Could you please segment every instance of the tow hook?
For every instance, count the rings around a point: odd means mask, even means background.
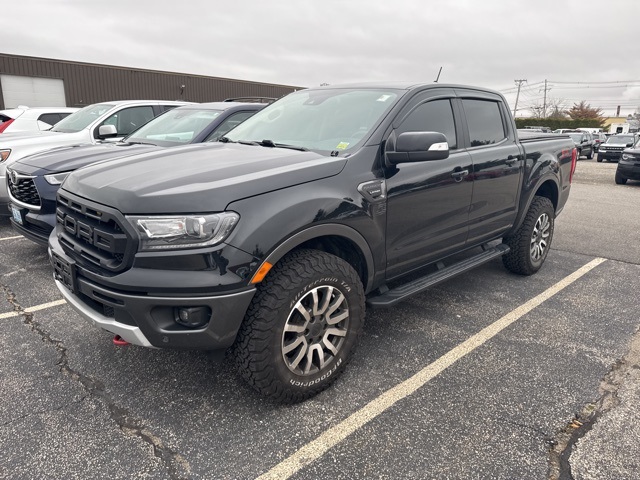
[[[113,339],[113,344],[116,346],[125,346],[130,344],[130,343],[126,341],[119,335],[115,335]]]

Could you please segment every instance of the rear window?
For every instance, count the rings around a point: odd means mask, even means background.
[[[7,121],[12,120],[12,118],[2,114],[0,114],[0,124],[1,124]]]

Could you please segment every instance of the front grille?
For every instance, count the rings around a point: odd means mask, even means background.
[[[56,213],[57,235],[61,245],[67,254],[81,265],[91,270],[101,272],[119,272],[129,267],[133,260],[134,250],[137,246],[136,242],[127,232],[123,225],[125,221],[121,214],[115,210],[107,208],[68,194],[58,192]]]
[[[617,147],[603,146],[603,147],[605,151],[621,152],[627,147]]]
[[[34,178],[18,175],[17,175],[14,182],[14,175],[7,174],[9,192],[13,198],[25,204],[39,208],[41,205],[41,200],[33,179]]]

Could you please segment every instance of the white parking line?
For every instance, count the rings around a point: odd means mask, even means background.
[[[482,345],[529,312],[570,285],[606,260],[602,258],[596,258],[543,292],[509,313],[471,337],[436,360],[405,381],[388,390],[338,424],[328,430],[259,477],[259,480],[286,479],[321,457],[329,450],[357,430],[386,411],[396,403],[413,393],[447,368]]]
[[[0,241],[7,240],[18,239],[23,238],[27,238],[21,235],[17,235],[19,236],[16,236],[0,238]]]
[[[27,308],[22,311],[30,313],[41,310],[64,304],[67,302],[63,299],[54,301]],[[13,311],[0,314],[0,319],[9,318],[19,316],[22,312]]]

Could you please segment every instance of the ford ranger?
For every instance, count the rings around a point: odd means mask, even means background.
[[[344,370],[364,325],[365,307],[389,307],[444,280],[499,257],[509,271],[526,276],[539,271],[549,252],[556,218],[567,201],[577,156],[572,139],[535,132],[520,139],[503,95],[486,89],[442,84],[383,84],[320,87],[294,92],[254,115],[215,143],[177,147],[93,165],[70,173],[57,193],[57,226],[48,240],[55,281],[67,302],[89,322],[133,344],[158,348],[230,350],[243,376],[261,393],[280,402],[299,402],[325,389]]]

